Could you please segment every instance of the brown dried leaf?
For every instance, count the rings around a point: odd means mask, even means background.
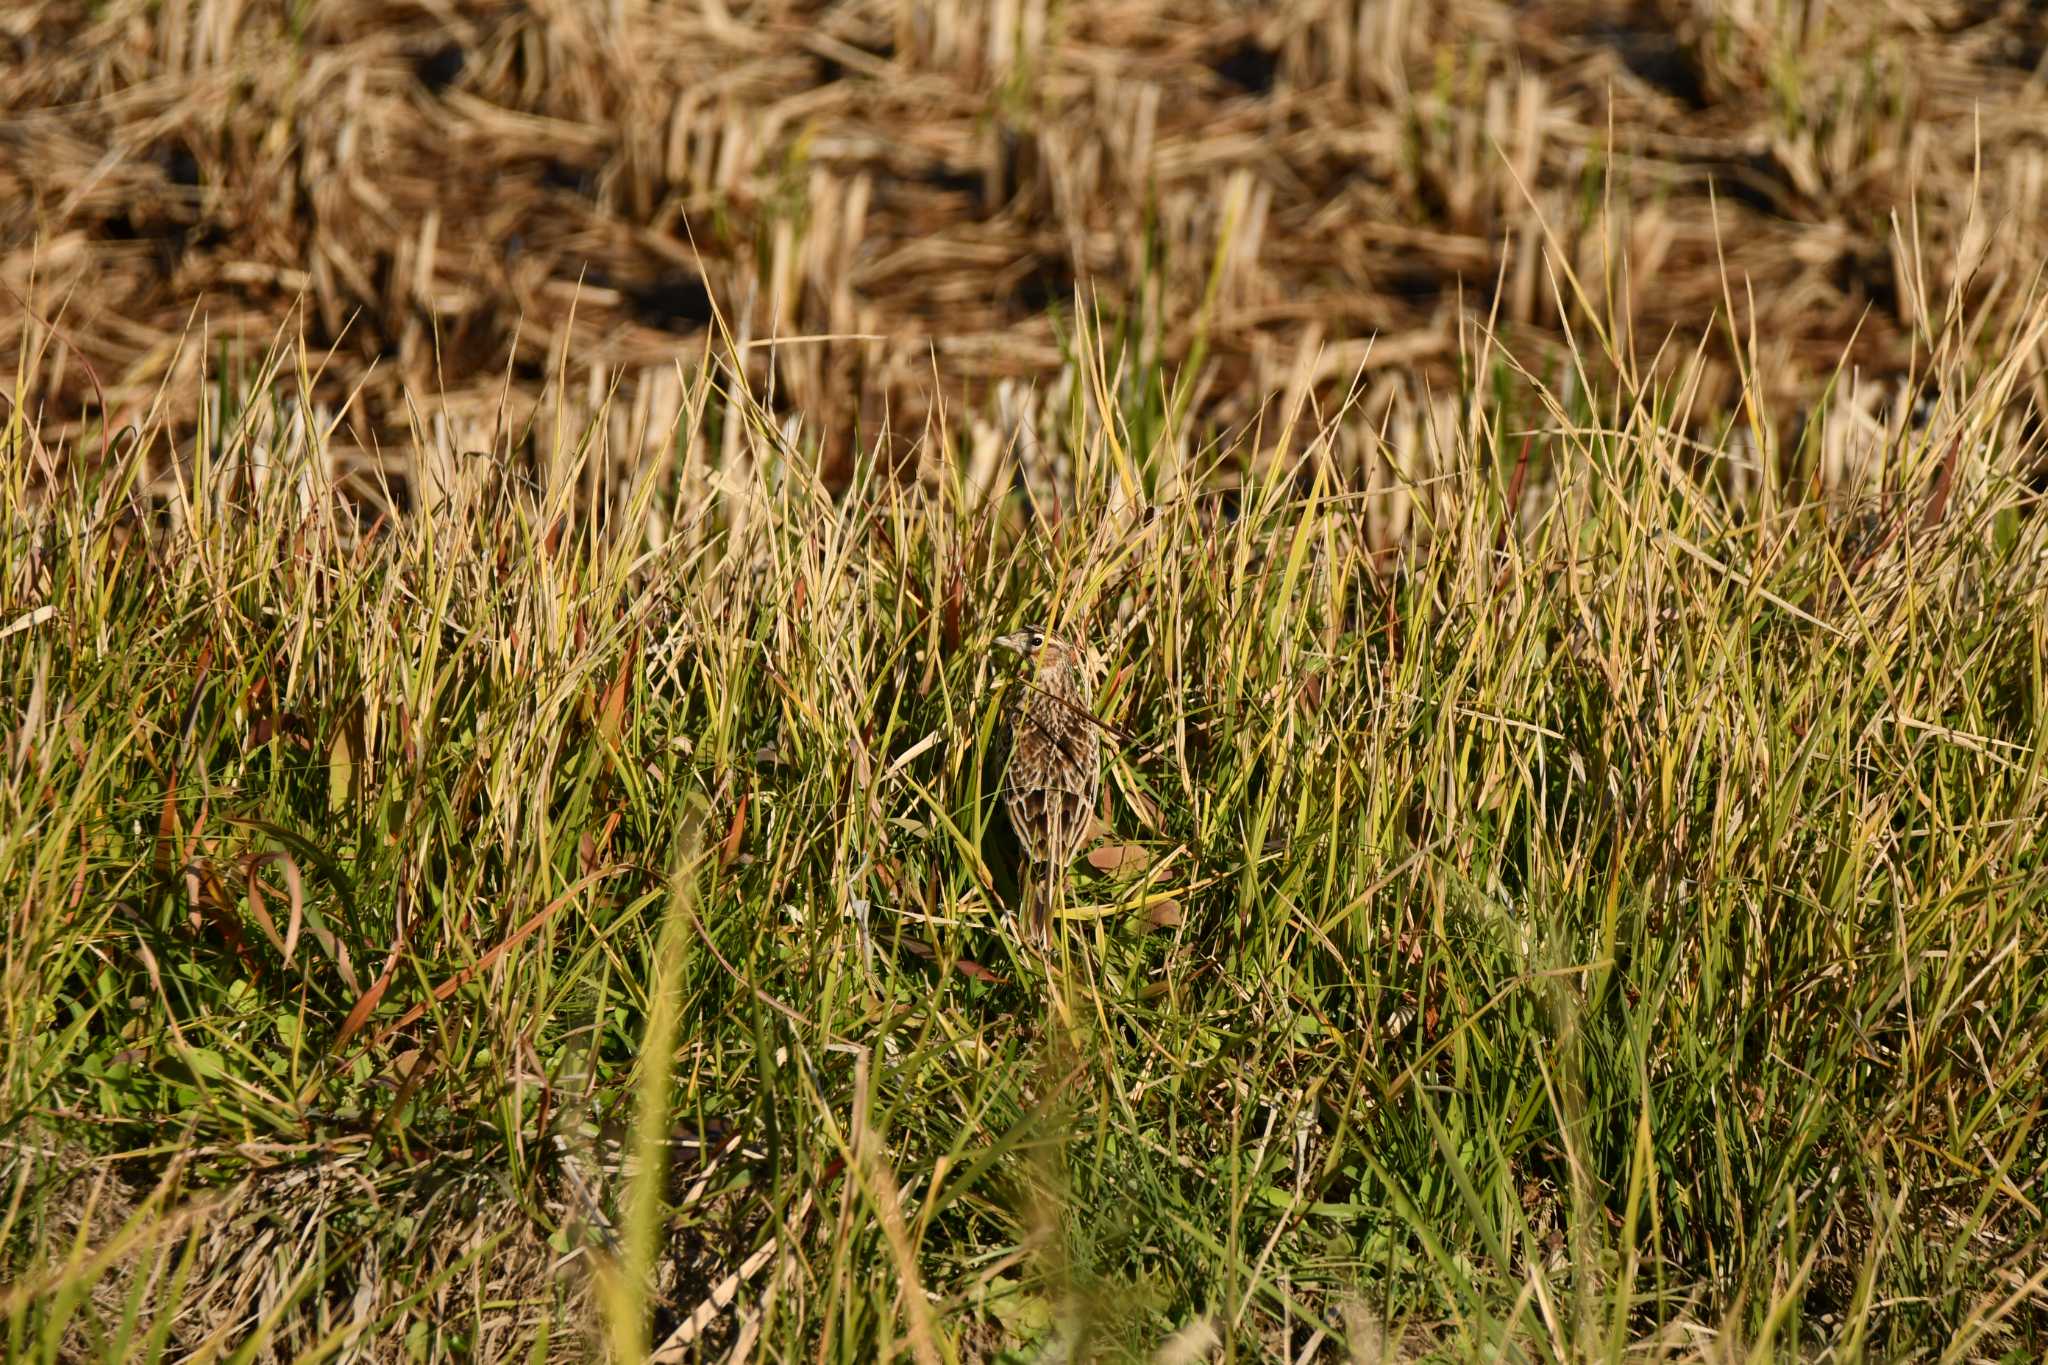
[[[596,709],[596,724],[600,735],[616,744],[621,734],[627,692],[636,661],[638,640],[629,641],[620,662],[615,678],[599,699]]]
[[[262,861],[251,859],[244,867],[247,897],[251,914],[266,938],[282,956],[284,949],[284,942],[268,912],[262,892],[261,880],[256,873]]]
[[[1141,913],[1141,921],[1147,932],[1167,931],[1179,927],[1184,921],[1183,909],[1177,901],[1170,899],[1152,903]]]
[[[158,875],[168,881],[180,860],[178,854],[176,793],[178,780],[178,768],[173,764],[168,774],[160,811],[157,835],[154,851],[154,866]]]
[[[721,869],[729,867],[738,856],[745,828],[746,816],[751,793],[742,794],[731,821],[727,834],[721,845],[719,859]]]
[[[1087,861],[1095,870],[1120,876],[1131,876],[1141,872],[1150,864],[1150,853],[1142,847],[1132,844],[1101,845],[1087,853]]]
[[[331,1050],[337,1052],[360,1030],[381,1001],[396,972],[380,975],[368,990],[361,993],[344,1019]],[[323,939],[327,937],[316,929],[316,935]]]

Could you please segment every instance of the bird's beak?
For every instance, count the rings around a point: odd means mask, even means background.
[[[1028,633],[1019,632],[999,637],[993,642],[999,646],[1020,654],[1028,654],[1031,648]]]

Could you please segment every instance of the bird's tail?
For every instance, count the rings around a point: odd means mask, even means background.
[[[1027,873],[1022,890],[1022,910],[1021,923],[1026,941],[1039,948],[1050,948],[1052,941],[1052,932],[1056,914],[1055,896],[1058,888],[1053,878],[1039,875],[1035,872]]]

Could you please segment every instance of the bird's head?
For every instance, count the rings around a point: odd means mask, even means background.
[[[1086,648],[1061,638],[1037,624],[1027,624],[1014,632],[998,637],[995,642],[999,646],[1019,654],[1033,663],[1041,673],[1066,668],[1086,673],[1089,659]]]

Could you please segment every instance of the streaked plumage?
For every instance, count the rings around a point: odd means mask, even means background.
[[[1067,870],[1090,831],[1099,783],[1100,727],[1092,713],[1094,670],[1091,652],[1031,626],[996,642],[1025,656],[1027,667],[1010,707],[1010,753],[1003,790],[1006,807],[1028,863],[1024,898],[1026,931],[1041,943],[1048,941],[1056,904],[1063,893]]]

